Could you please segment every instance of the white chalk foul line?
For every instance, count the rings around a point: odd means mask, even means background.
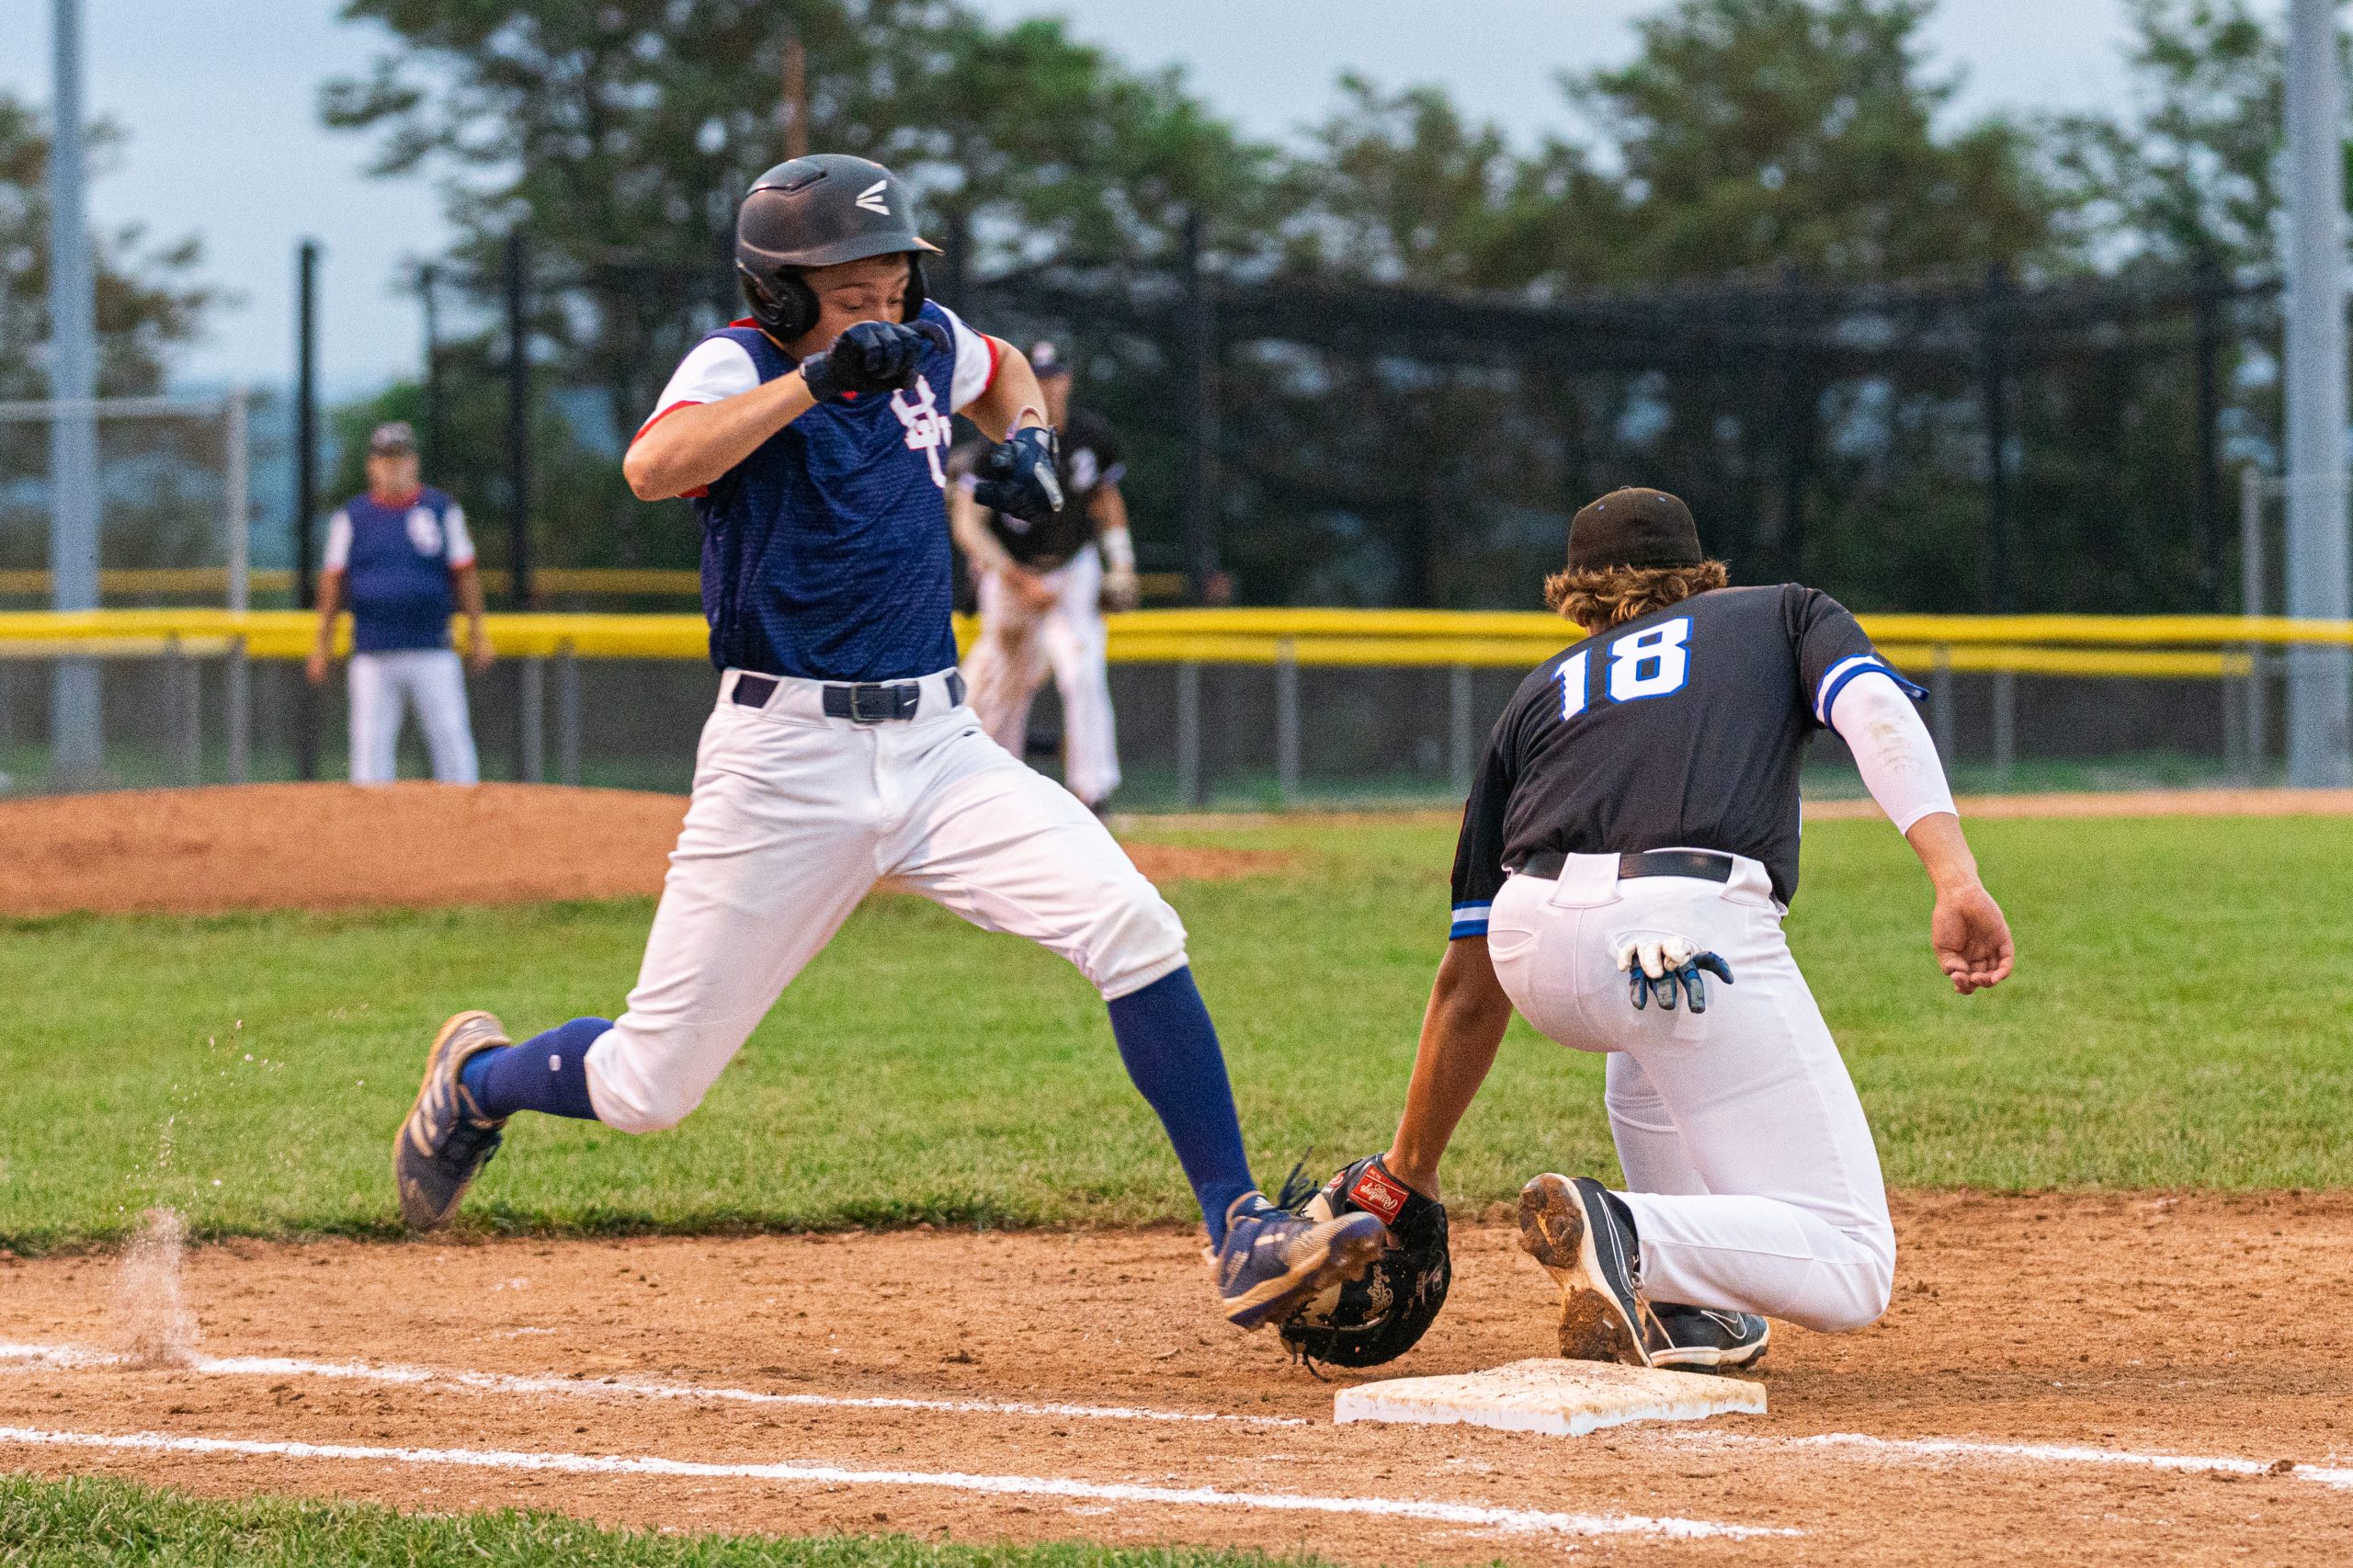
[[[1574,1514],[1414,1499],[1332,1496],[1091,1483],[1068,1478],[850,1469],[815,1464],[724,1464],[654,1458],[505,1450],[424,1449],[173,1436],[161,1433],[100,1434],[0,1426],[0,1444],[108,1450],[449,1466],[588,1475],[641,1475],[914,1488],[1133,1504],[1381,1517],[1506,1531],[1596,1536],[1648,1535],[1681,1539],[1745,1539],[1802,1534],[1796,1530],[1665,1517]]]
[[[1834,1433],[1785,1437],[1722,1432],[1658,1433],[1662,1439],[1681,1446],[1779,1451],[1837,1450],[1893,1460],[1949,1459],[2132,1467],[2187,1472],[2220,1471],[2234,1474],[2272,1474],[2340,1489],[2353,1489],[2353,1467],[2292,1461],[2289,1469],[2275,1471],[2273,1463],[2243,1458],[2119,1450],[2078,1445],[1995,1442],[1953,1438],[1892,1438],[1855,1433]]]
[[[780,1392],[624,1378],[584,1379],[513,1375],[359,1362],[250,1357],[194,1357],[176,1369],[209,1376],[311,1377],[396,1385],[438,1384],[483,1392],[567,1397],[620,1397],[815,1408],[863,1409],[1098,1420],[1220,1424],[1293,1427],[1310,1425],[1304,1418],[1051,1403]],[[85,1346],[0,1343],[0,1363],[46,1369],[76,1369],[124,1364],[122,1358]]]

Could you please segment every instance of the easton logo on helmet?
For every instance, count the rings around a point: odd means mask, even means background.
[[[890,216],[890,210],[882,197],[889,184],[887,178],[876,181],[858,194],[855,203],[858,207],[885,216]]]

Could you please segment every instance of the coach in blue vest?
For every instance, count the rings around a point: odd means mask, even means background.
[[[347,603],[354,620],[353,653],[349,662],[350,776],[354,783],[391,783],[404,705],[415,706],[437,781],[467,784],[478,782],[478,760],[471,733],[462,668],[450,642],[450,618],[461,607],[469,622],[470,664],[478,673],[493,655],[483,627],[483,596],[461,507],[447,494],[421,485],[414,434],[408,423],[381,424],[371,436],[366,464],[369,490],[340,508],[330,520],[318,592],[318,638],[307,667],[311,682],[323,685],[329,670],[336,616]]]

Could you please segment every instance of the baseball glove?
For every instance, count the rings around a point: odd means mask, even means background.
[[[1281,1338],[1302,1358],[1347,1367],[1376,1366],[1392,1360],[1416,1344],[1444,1304],[1451,1279],[1447,1216],[1443,1204],[1411,1189],[1390,1175],[1378,1154],[1350,1164],[1305,1201],[1299,1211],[1320,1221],[1359,1210],[1374,1213],[1388,1226],[1392,1244],[1359,1278],[1324,1290],[1280,1326]]]

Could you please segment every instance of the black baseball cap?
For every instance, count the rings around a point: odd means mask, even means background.
[[[389,457],[412,454],[416,451],[416,441],[413,426],[406,421],[392,421],[381,424],[375,427],[369,438],[369,449],[371,455]]]
[[[1647,568],[1697,565],[1705,560],[1691,513],[1684,502],[1673,494],[1653,489],[1624,487],[1594,501],[1574,515],[1569,534],[1568,566],[1574,571],[1624,567]]]

